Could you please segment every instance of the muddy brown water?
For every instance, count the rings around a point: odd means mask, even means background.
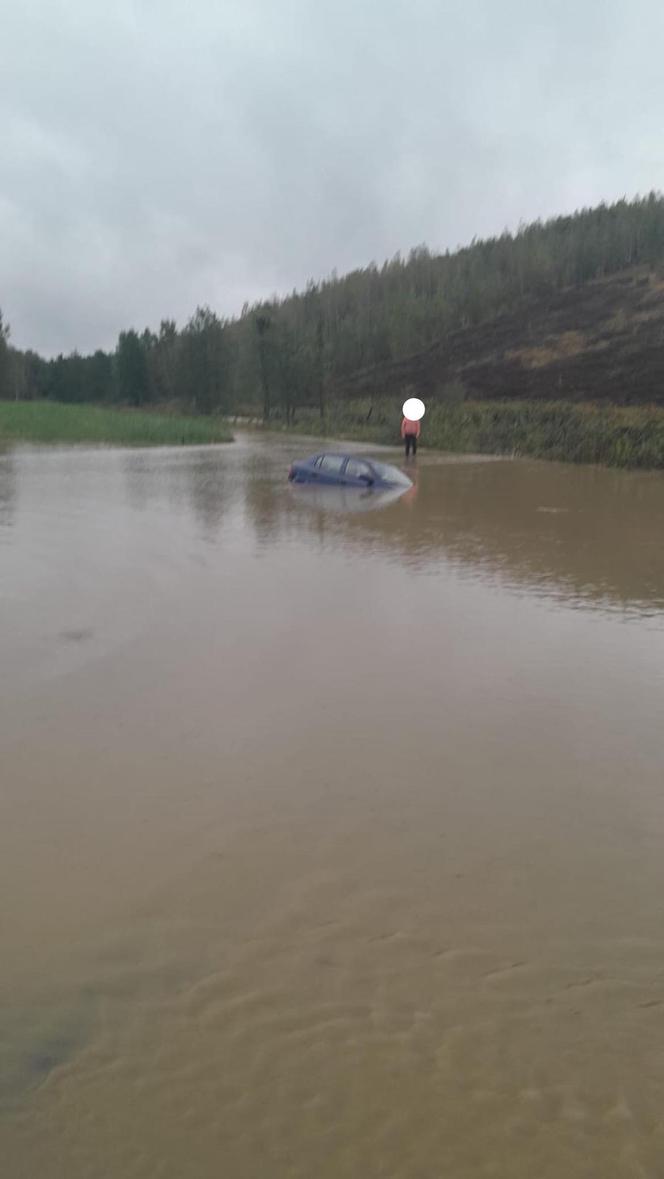
[[[313,448],[304,440],[242,436],[230,447],[187,450],[19,450],[0,458],[0,1169],[5,1179],[198,1179],[271,1177],[629,1179],[664,1173],[664,477],[553,465],[420,455],[414,491],[391,503],[292,488],[284,478],[290,459]]]

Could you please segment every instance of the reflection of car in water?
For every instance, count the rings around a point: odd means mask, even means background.
[[[288,477],[291,482],[341,486],[376,490],[399,489],[403,491],[412,486],[411,480],[401,471],[392,465],[368,459],[362,456],[334,453],[320,453],[304,460],[295,462],[291,465]]]
[[[398,486],[385,487],[376,490],[372,487],[364,488],[353,486],[307,483],[299,486],[294,498],[299,506],[310,509],[321,510],[326,512],[353,513],[362,513],[377,510],[395,502],[409,493],[409,488]]]

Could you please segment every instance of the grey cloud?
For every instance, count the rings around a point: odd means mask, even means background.
[[[164,315],[184,320],[198,302],[208,302],[224,315],[239,312],[243,301],[291,289],[311,278],[381,259],[424,241],[443,249],[526,220],[663,185],[664,163],[660,134],[664,88],[660,64],[664,14],[657,3],[546,3],[481,0],[387,0],[381,6],[328,0],[200,0],[189,9],[181,0],[119,0],[111,7],[94,0],[31,0],[0,17],[0,302],[18,345],[51,352],[112,346],[121,327],[156,325]]]

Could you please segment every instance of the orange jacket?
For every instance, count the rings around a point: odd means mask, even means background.
[[[420,434],[420,421],[413,421],[409,419],[403,418],[401,425],[401,437],[404,438],[408,435],[413,435],[419,439]]]

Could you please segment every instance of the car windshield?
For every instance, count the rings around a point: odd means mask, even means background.
[[[378,476],[383,480],[394,484],[406,486],[410,485],[410,481],[406,475],[395,467],[391,465],[373,461],[372,465]]]

